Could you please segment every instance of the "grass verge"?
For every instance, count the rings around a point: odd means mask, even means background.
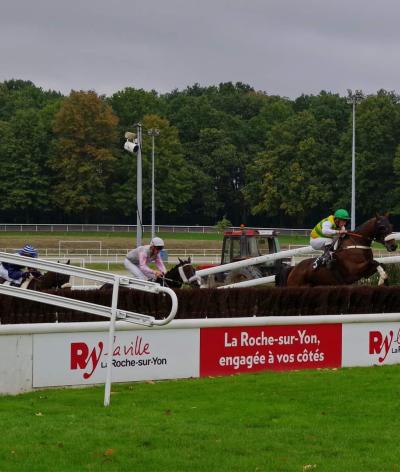
[[[400,471],[398,448],[397,394],[400,366],[279,373],[272,372],[227,377],[114,385],[110,408],[102,407],[103,388],[45,390],[13,397],[0,397],[0,422],[2,426],[2,439],[0,443],[0,471],[78,471],[87,470],[122,471],[304,471],[308,470],[325,471]]]

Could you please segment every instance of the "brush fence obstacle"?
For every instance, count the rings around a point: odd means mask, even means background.
[[[109,361],[107,364],[104,403],[105,406],[109,405],[110,399],[112,367],[113,361],[113,348],[116,319],[123,320],[127,322],[148,326],[159,326],[167,324],[175,317],[178,306],[178,302],[175,292],[167,287],[163,287],[158,284],[133,278],[122,277],[118,275],[76,267],[59,263],[17,255],[12,255],[0,252],[0,261],[43,270],[81,277],[94,280],[103,284],[108,283],[113,287],[111,308],[104,306],[72,299],[56,295],[49,294],[6,285],[0,285],[0,294],[37,301],[43,303],[102,316],[110,319],[108,326],[109,331],[108,342]],[[119,289],[121,285],[126,287],[155,294],[162,293],[168,294],[171,298],[171,309],[169,314],[164,320],[157,320],[152,316],[117,309]]]

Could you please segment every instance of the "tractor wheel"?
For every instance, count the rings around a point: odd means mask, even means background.
[[[232,271],[226,276],[225,284],[231,284],[240,282],[254,279],[262,277],[260,270],[255,267],[248,266],[250,267],[246,267],[236,270]]]

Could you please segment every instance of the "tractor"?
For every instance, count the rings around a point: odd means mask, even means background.
[[[242,225],[239,230],[224,231],[221,259],[221,265],[246,259],[253,258],[278,252],[281,250],[276,231],[272,230],[263,230],[247,229]],[[265,261],[256,265],[248,266],[225,272],[218,273],[208,278],[207,286],[213,287],[235,283],[276,274],[282,265],[290,263],[290,258]],[[211,264],[206,266],[198,267],[198,269],[211,267]]]

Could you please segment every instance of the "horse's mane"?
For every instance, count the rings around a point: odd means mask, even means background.
[[[378,216],[376,216],[371,218],[357,226],[356,226],[354,231],[356,232],[360,232],[361,233],[369,223],[373,220],[375,220],[375,222],[378,218]]]

